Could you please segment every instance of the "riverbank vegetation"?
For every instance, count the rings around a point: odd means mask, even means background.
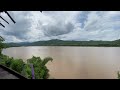
[[[8,55],[2,55],[1,53],[0,57],[1,61],[0,59],[0,64],[1,64],[8,67],[9,68],[14,70],[21,74],[30,79],[34,77],[36,78],[34,79],[45,79],[49,78],[49,71],[47,67],[46,68],[46,63],[47,65],[48,61],[52,61],[53,59],[51,57],[47,57],[42,60],[40,57],[37,57],[33,56],[32,58],[28,59],[27,58],[27,63],[23,62],[23,60],[21,59],[15,59],[12,57],[6,56]],[[32,71],[32,67],[30,65],[32,64],[34,68],[33,67],[34,71],[35,72]],[[34,75],[31,74],[33,73]]]
[[[49,71],[47,67],[46,66],[46,65],[48,62],[54,60],[50,57],[47,57],[43,59],[42,59],[39,57],[37,57],[33,56],[33,57],[29,59],[28,58],[26,63],[21,59],[16,59],[12,57],[6,56],[8,55],[3,55],[2,52],[3,49],[7,47],[6,44],[3,43],[4,40],[1,36],[0,41],[0,64],[1,64],[9,68],[14,70],[28,78],[30,79],[34,78],[32,79],[48,79],[50,75],[49,76]]]

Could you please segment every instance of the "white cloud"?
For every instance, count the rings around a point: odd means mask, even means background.
[[[43,11],[43,13],[41,13],[38,11],[13,11],[9,12],[16,22],[16,24],[13,24],[11,20],[9,19],[5,13],[0,14],[7,19],[6,20],[10,23],[9,25],[5,23],[5,22],[1,20],[2,22],[6,27],[5,29],[1,27],[0,28],[0,33],[6,40],[6,42],[14,42],[29,41],[33,41],[46,40],[53,39],[72,40],[114,40],[120,38],[119,36],[120,32],[120,12],[118,11]]]

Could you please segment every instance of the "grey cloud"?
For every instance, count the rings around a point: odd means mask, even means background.
[[[46,36],[55,36],[69,33],[70,32],[74,29],[74,25],[73,24],[69,22],[70,23],[64,24],[63,22],[59,22],[57,23],[56,21],[56,24],[52,25],[51,24],[46,26],[43,26],[43,31]]]
[[[5,33],[7,35],[11,35],[16,37],[20,39],[27,38],[25,37],[28,32],[31,31],[29,29],[31,26],[31,22],[30,24],[29,20],[24,20],[26,21],[22,20],[18,22],[17,22],[15,26],[14,24],[11,28],[10,26]]]

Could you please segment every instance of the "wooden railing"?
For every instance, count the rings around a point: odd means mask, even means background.
[[[7,67],[0,64],[0,68],[1,68],[8,72],[12,74],[20,79],[29,79],[27,78],[15,71]]]

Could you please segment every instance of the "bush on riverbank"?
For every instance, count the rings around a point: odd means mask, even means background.
[[[35,79],[45,79],[49,78],[49,71],[47,67],[45,65],[49,62],[47,61],[51,61],[54,60],[50,57],[47,57],[42,60],[40,57],[34,57],[36,56],[31,57],[33,58],[27,59],[27,63],[23,62],[23,60],[21,59],[14,59],[13,57],[11,58],[8,56],[4,55],[0,55],[1,60],[0,63],[1,64],[6,66],[16,71],[21,74],[30,79],[32,78],[32,70],[30,66],[30,64],[33,64],[34,70]]]
[[[2,50],[7,47],[6,44],[3,43],[4,40],[5,39],[0,36],[0,64],[1,64],[16,71],[21,74],[25,76],[26,76],[26,77],[31,79],[33,77],[32,74],[35,74],[35,79],[45,79],[49,78],[49,71],[45,65],[49,62],[47,61],[51,61],[54,60],[50,57],[47,57],[42,60],[40,57],[35,57],[34,55],[31,59],[27,59],[27,63],[23,62],[23,60],[21,59],[15,59],[12,57],[8,57],[10,56],[4,55],[2,54]],[[34,73],[33,72],[31,66],[30,68],[31,63],[33,65]]]

